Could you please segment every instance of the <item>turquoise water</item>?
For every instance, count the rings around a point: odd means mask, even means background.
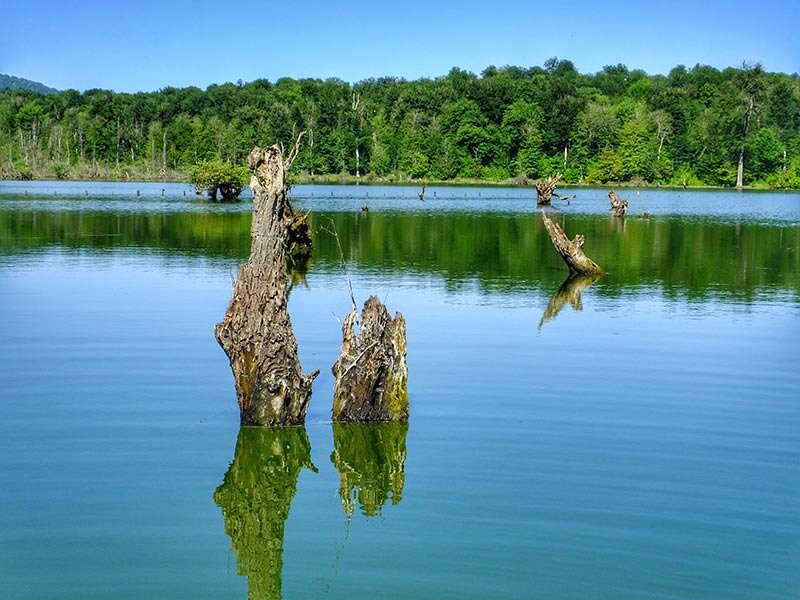
[[[208,205],[175,184],[0,183],[0,436],[0,597],[7,598],[525,598],[800,598],[800,375],[800,197],[796,194],[629,190],[632,215],[649,211],[651,219],[609,220],[604,190],[576,190],[577,198],[552,210],[570,235],[586,234],[586,251],[610,272],[581,291],[564,282],[565,272],[536,218],[529,189],[430,187],[422,204],[413,188],[297,186],[295,205],[314,210],[315,252],[306,274],[296,273],[289,304],[305,371],[319,368],[305,430],[239,432],[232,376],[212,333],[230,298],[232,273],[247,254],[250,203]],[[333,225],[340,235],[357,298],[376,293],[408,319],[411,419],[408,428],[335,429],[329,424],[333,365],[341,338],[338,321],[350,305],[336,242],[323,230]]]

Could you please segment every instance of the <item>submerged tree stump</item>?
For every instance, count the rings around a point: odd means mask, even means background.
[[[624,217],[628,207],[628,200],[623,199],[612,190],[610,190],[608,194],[609,199],[611,204],[611,208],[615,217]]]
[[[551,176],[543,181],[539,181],[536,185],[537,195],[537,205],[541,206],[550,204],[553,195],[558,183],[562,177],[562,173],[558,173],[554,176]]]
[[[406,360],[407,347],[405,318],[398,311],[393,320],[386,308],[375,295],[365,302],[359,321],[356,309],[347,314],[342,325],[343,340],[339,358],[332,368],[335,380],[332,417],[334,422],[383,421],[405,421],[408,417],[408,393],[407,386],[408,370]],[[361,331],[356,335],[355,328],[358,323]]]
[[[568,267],[571,273],[586,275],[599,274],[603,272],[602,268],[584,254],[582,247],[585,240],[584,236],[579,234],[572,240],[569,239],[563,230],[559,225],[548,218],[543,209],[540,210],[543,221],[552,242],[554,246]]]
[[[318,371],[310,375],[303,375],[297,352],[297,344],[287,308],[288,301],[286,256],[290,241],[290,228],[295,216],[288,199],[288,186],[285,177],[298,148],[285,160],[281,149],[277,145],[262,149],[257,147],[249,155],[248,162],[253,173],[250,186],[255,196],[251,232],[252,243],[250,258],[240,269],[225,317],[215,328],[215,336],[228,357],[233,373],[242,424],[271,426],[303,424],[311,392],[312,382]]]

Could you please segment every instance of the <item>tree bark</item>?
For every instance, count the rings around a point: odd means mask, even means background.
[[[405,319],[398,311],[393,320],[386,308],[375,295],[365,302],[359,323],[356,309],[346,315],[342,326],[343,340],[339,358],[331,369],[336,379],[335,383],[332,416],[335,422],[378,421],[405,421],[408,417],[408,395],[407,384],[408,370],[406,360],[407,345]],[[360,325],[360,332],[356,335],[354,327]]]
[[[554,176],[548,177],[545,181],[540,181],[536,184],[537,196],[537,205],[541,206],[550,204],[552,196],[558,183],[562,177],[562,173],[558,173]]]
[[[585,240],[584,236],[577,234],[573,240],[569,240],[562,228],[556,223],[550,220],[542,208],[541,213],[544,224],[554,246],[568,267],[571,273],[583,275],[591,275],[603,273],[603,269],[583,253],[582,247]]]
[[[229,358],[234,377],[242,424],[267,426],[296,425],[304,422],[311,391],[312,382],[318,371],[310,375],[303,375],[297,352],[297,345],[287,307],[288,300],[286,255],[290,237],[288,221],[294,213],[291,208],[285,175],[294,157],[285,160],[278,145],[267,148],[254,148],[247,161],[253,172],[250,185],[254,195],[254,205],[251,232],[252,244],[250,258],[240,269],[224,320],[215,327],[216,338]]]
[[[612,190],[610,190],[608,194],[611,205],[612,210],[615,217],[624,217],[627,210],[628,205],[628,201],[623,199]]]

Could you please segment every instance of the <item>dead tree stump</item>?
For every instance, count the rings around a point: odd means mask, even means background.
[[[582,247],[585,240],[584,236],[579,234],[572,240],[569,239],[563,230],[559,225],[548,218],[543,209],[541,211],[543,221],[552,242],[554,246],[568,267],[571,273],[586,275],[599,274],[603,272],[602,268],[584,254]]]
[[[548,205],[551,203],[551,199],[559,181],[563,178],[561,173],[557,173],[555,176],[551,176],[543,181],[539,181],[536,185],[537,195],[537,206]]]
[[[356,309],[347,314],[342,325],[343,340],[339,358],[332,368],[335,380],[332,416],[334,422],[389,421],[405,421],[408,417],[408,393],[407,384],[408,370],[406,360],[407,348],[405,318],[398,311],[393,320],[386,308],[375,295],[365,302],[359,321]],[[359,334],[354,331],[357,324],[360,328]]]
[[[252,244],[250,258],[240,269],[225,317],[215,328],[215,336],[228,357],[233,372],[242,425],[271,426],[303,424],[311,392],[312,382],[318,371],[310,375],[303,375],[297,352],[297,344],[287,308],[288,301],[286,256],[290,241],[290,226],[295,214],[291,208],[285,176],[297,152],[297,145],[291,155],[285,160],[281,148],[275,145],[264,149],[256,147],[249,155],[248,162],[253,173],[250,184],[255,198],[251,231]]]
[[[624,217],[628,207],[628,200],[623,199],[612,190],[610,190],[608,194],[609,199],[611,204],[611,208],[615,217]]]

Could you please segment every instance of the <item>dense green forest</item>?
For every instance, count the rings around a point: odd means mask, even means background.
[[[591,75],[579,73],[569,60],[549,59],[542,68],[488,67],[480,76],[454,68],[444,77],[411,81],[392,78],[370,79],[352,85],[336,79],[286,79],[209,86],[205,91],[194,87],[130,94],[102,90],[68,91],[47,95],[12,89],[0,90],[0,176],[8,178],[54,177],[65,178],[144,179],[182,178],[190,167],[205,160],[242,163],[252,146],[278,141],[289,145],[300,131],[308,132],[294,170],[300,180],[359,178],[364,181],[535,179],[560,170],[569,183],[625,182],[682,185],[736,185],[739,167],[744,185],[800,188],[800,76],[765,72],[758,64],[720,70],[707,66],[676,67],[666,76],[648,74],[616,64]]]

